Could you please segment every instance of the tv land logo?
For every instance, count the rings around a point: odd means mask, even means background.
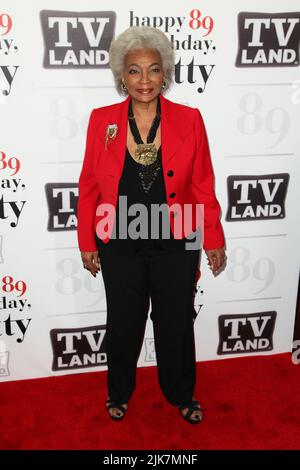
[[[46,198],[47,200],[49,215],[47,231],[61,231],[76,230],[77,226],[77,217],[78,189],[78,183],[47,183],[45,186]]]
[[[264,220],[280,219],[285,217],[285,202],[290,174],[284,173],[279,174],[257,175],[232,175],[227,178],[228,208],[225,220],[230,222],[235,221]]]
[[[273,350],[273,335],[276,318],[276,311],[268,311],[266,312],[262,312],[250,314],[232,315],[221,315],[218,320],[219,328],[219,343],[217,353],[219,355],[263,352]]]
[[[300,12],[274,13],[241,12],[238,16],[238,31],[239,47],[235,65],[238,67],[262,67],[299,66],[299,61],[300,18]]]
[[[69,11],[41,10],[40,17],[45,48],[43,66],[45,68],[109,68],[108,50],[115,33],[116,14],[112,11],[102,11],[80,12]]]
[[[52,371],[68,370],[105,366],[107,365],[106,344],[105,338],[106,332],[106,326],[104,325],[81,328],[63,329],[54,329],[50,331],[50,335],[53,353]]]

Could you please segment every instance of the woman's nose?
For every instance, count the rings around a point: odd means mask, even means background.
[[[141,77],[141,82],[149,82],[149,77],[148,72],[142,72]]]

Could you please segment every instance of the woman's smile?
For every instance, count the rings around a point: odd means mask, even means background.
[[[143,95],[147,95],[151,93],[153,90],[153,88],[149,88],[147,89],[137,89],[137,93],[138,92]]]

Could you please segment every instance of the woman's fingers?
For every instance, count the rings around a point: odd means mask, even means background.
[[[217,262],[217,269],[218,269],[223,265],[224,261],[224,254],[223,250],[219,250],[219,252],[218,250],[216,254]]]
[[[94,252],[93,255],[93,262],[99,270],[100,266],[100,261],[98,252]]]
[[[225,259],[225,253],[224,248],[218,248],[220,249],[211,250],[207,250],[206,253],[208,258],[208,262],[209,266],[213,273],[216,273],[221,267],[224,263]]]
[[[94,251],[96,252],[81,252],[82,261],[83,263],[83,267],[91,272],[91,274],[95,277],[97,273],[100,269],[100,261],[98,251]]]

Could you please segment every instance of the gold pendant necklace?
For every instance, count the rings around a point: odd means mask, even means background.
[[[160,120],[160,110],[161,112],[160,104],[160,100],[158,96],[157,102],[156,115],[154,119],[148,134],[147,141],[152,140],[152,143],[143,143],[138,129],[136,124],[132,110],[132,104],[131,99],[129,105],[129,113],[128,111],[129,122],[132,134],[134,137],[135,142],[141,142],[138,143],[134,153],[134,160],[138,163],[143,165],[148,166],[154,163],[157,159],[158,150],[153,142]]]
[[[150,143],[146,144],[142,143],[144,144],[137,144],[134,155],[135,157],[135,161],[143,165],[150,165],[156,161],[157,157],[157,149],[154,143]]]

